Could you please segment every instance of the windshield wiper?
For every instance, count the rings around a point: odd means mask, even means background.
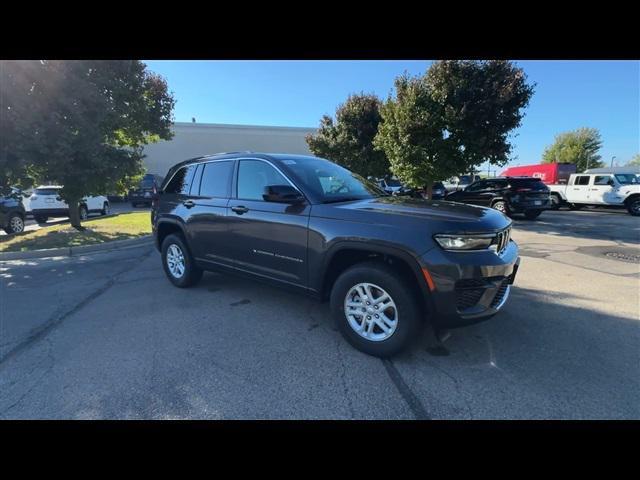
[[[328,199],[323,201],[322,203],[325,204],[332,203],[345,202],[350,201],[363,200],[363,198],[359,197],[340,197],[338,198]]]

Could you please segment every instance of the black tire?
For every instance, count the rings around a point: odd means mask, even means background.
[[[509,206],[506,200],[497,200],[493,202],[492,201],[491,208],[492,208],[502,212],[504,214],[508,216],[512,215],[511,214],[509,207]]]
[[[34,215],[34,220],[38,223],[46,223],[47,219],[48,221],[48,216],[40,215]]]
[[[410,342],[416,338],[422,324],[421,319],[421,311],[415,291],[407,281],[392,268],[381,262],[371,261],[354,265],[343,272],[334,283],[330,297],[330,304],[333,317],[341,333],[350,344],[357,349],[370,355],[384,358],[392,356],[405,349]],[[344,305],[346,297],[350,290],[359,283],[370,283],[378,286],[386,291],[391,297],[397,308],[397,325],[395,331],[386,339],[379,341],[373,341],[364,338],[351,327],[344,311]]]
[[[103,208],[100,213],[101,213],[102,216],[109,214],[110,210],[110,206],[108,202],[104,202],[103,207]]]
[[[554,210],[558,210],[562,204],[562,199],[559,194],[552,194],[550,195],[551,209]]]
[[[196,265],[183,237],[178,234],[169,234],[163,241],[161,250],[163,267],[166,275],[173,285],[180,288],[186,288],[194,285],[198,283],[202,277],[204,271]],[[173,245],[177,246],[184,258],[184,271],[182,275],[178,277],[171,273],[167,259],[169,248]]]
[[[581,204],[570,203],[569,205],[569,209],[573,211],[575,210],[579,210],[583,208],[585,206]]]
[[[7,219],[7,225],[4,229],[7,234],[11,234],[22,233],[24,230],[24,217],[17,213],[11,213]]]
[[[84,205],[80,205],[78,211],[78,213],[80,220],[86,220],[88,217],[88,210],[86,206]]]
[[[527,220],[534,220],[539,217],[542,212],[541,210],[528,210],[524,212],[524,215]]]
[[[626,205],[628,211],[630,215],[635,216],[640,216],[640,197],[636,197],[634,198],[629,200]]]

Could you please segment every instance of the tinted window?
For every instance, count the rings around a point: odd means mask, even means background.
[[[232,171],[233,163],[232,161],[219,161],[205,164],[200,185],[200,196],[217,197],[229,197],[229,183]]]
[[[608,183],[611,179],[612,178],[608,175],[606,176],[596,176],[594,180],[594,185],[608,185]]]
[[[486,183],[482,181],[478,182],[476,182],[468,186],[465,190],[471,192],[475,191],[479,191],[485,189]]]
[[[528,178],[526,179],[511,179],[510,183],[512,187],[520,189],[527,189],[535,191],[545,191],[549,189],[541,180],[533,178]]]
[[[34,194],[39,195],[58,195],[58,194],[60,190],[59,189],[49,188],[37,188],[34,190]]]
[[[191,165],[184,167],[180,168],[175,174],[165,189],[164,188],[165,193],[188,194],[191,182],[195,173],[196,165]]]
[[[279,173],[276,169],[269,164],[265,162],[257,160],[241,160],[238,173],[237,197],[240,199],[255,200],[263,200],[264,188],[269,185],[290,185],[284,176]]]
[[[580,176],[578,177],[577,177],[574,184],[577,185],[588,185],[590,177],[588,176]]]

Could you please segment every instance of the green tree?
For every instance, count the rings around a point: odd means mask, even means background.
[[[395,80],[396,96],[388,99],[381,109],[382,120],[374,144],[385,152],[390,162],[392,172],[412,187],[426,187],[430,197],[432,183],[457,174],[469,172],[484,162],[499,166],[509,162],[512,146],[509,142],[509,133],[519,126],[524,115],[524,110],[533,94],[534,86],[527,83],[525,73],[509,61],[440,61],[432,64],[425,76],[411,77],[405,74]]]
[[[594,128],[580,128],[575,130],[562,133],[556,136],[553,144],[547,147],[543,153],[543,163],[570,163],[576,165],[577,172],[582,172],[589,168],[598,168],[606,166],[601,161],[601,157],[598,153],[602,145],[601,137],[599,131]]]
[[[326,115],[322,117],[319,130],[317,135],[307,135],[306,140],[310,149],[317,156],[329,159],[363,176],[382,176],[389,173],[389,163],[384,152],[374,148],[373,143],[381,118],[380,111],[381,101],[374,94],[351,94],[344,103],[338,106],[334,119]]]
[[[121,188],[143,174],[142,149],[146,143],[171,138],[172,113],[175,102],[164,79],[148,71],[142,62],[133,60],[83,61],[4,61],[0,63],[2,98],[2,111],[0,129],[3,138],[8,140],[2,146],[1,166],[8,164],[13,166],[10,172],[0,177],[0,181],[9,182],[29,178],[62,184],[61,197],[69,204],[71,225],[81,229],[78,206],[83,196],[104,194]]]
[[[629,166],[640,166],[640,154],[635,154],[631,159],[626,165]]]

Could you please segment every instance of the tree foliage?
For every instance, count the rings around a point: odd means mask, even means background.
[[[637,154],[633,156],[626,165],[629,166],[640,166],[640,154]]]
[[[470,171],[484,162],[499,166],[508,163],[512,148],[509,139],[510,132],[519,126],[535,87],[527,83],[524,72],[509,61],[440,61],[433,63],[424,76],[412,77],[405,74],[395,80],[395,97],[390,97],[381,108],[382,120],[374,144],[386,153],[393,173],[413,187],[430,186],[433,181]]]
[[[338,106],[334,119],[326,115],[322,117],[318,134],[306,136],[306,140],[311,151],[317,156],[329,159],[363,176],[382,176],[389,173],[389,163],[384,152],[374,148],[373,143],[381,118],[380,112],[381,100],[374,95],[368,94],[355,94],[349,96],[345,102]]]
[[[589,168],[599,168],[605,166],[601,159],[601,155],[598,153],[602,145],[601,136],[598,130],[594,128],[580,128],[575,130],[562,133],[556,136],[553,144],[547,147],[543,153],[543,163],[569,163],[576,164],[577,172],[582,172]]]
[[[60,196],[69,204],[72,224],[78,228],[80,224],[77,214],[78,201],[87,195],[97,195],[120,189],[143,173],[142,148],[147,143],[171,138],[172,111],[175,103],[164,79],[148,71],[142,62],[133,60],[83,61],[4,61],[0,63],[1,107],[0,130],[3,140],[0,156],[0,182],[24,184],[30,180],[53,182],[63,185]]]

